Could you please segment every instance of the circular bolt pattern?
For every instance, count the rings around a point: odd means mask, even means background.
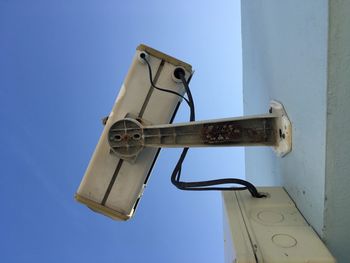
[[[136,157],[143,147],[142,128],[141,124],[135,120],[131,119],[125,118],[114,123],[110,128],[108,135],[108,141],[111,148],[119,157],[124,158]]]

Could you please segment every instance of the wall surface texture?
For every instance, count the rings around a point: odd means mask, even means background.
[[[265,113],[269,109],[269,100],[274,99],[283,103],[293,126],[293,151],[284,158],[277,158],[270,148],[246,148],[246,178],[261,186],[283,185],[309,223],[323,239],[339,262],[350,262],[350,257],[346,252],[350,237],[350,227],[346,226],[350,219],[350,195],[348,191],[350,184],[350,164],[348,154],[350,147],[350,46],[349,19],[350,3],[345,1],[291,1],[263,0],[259,1],[241,1],[242,13],[243,82],[244,115]]]
[[[327,100],[327,122],[326,145],[326,177],[325,193],[324,230],[323,235],[326,243],[334,254],[338,257],[339,262],[350,262],[350,255],[348,251],[350,243],[350,178],[350,70],[350,1],[329,1],[329,8],[328,71]]]

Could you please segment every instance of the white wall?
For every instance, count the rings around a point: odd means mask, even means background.
[[[324,225],[324,231],[323,235],[328,246],[339,259],[339,262],[350,262],[350,253],[348,252],[350,243],[350,155],[350,32],[349,28],[350,24],[350,1],[330,1],[329,29],[328,70],[327,107],[326,164],[326,186],[325,184],[326,195]]]
[[[244,115],[267,113],[269,100],[275,99],[283,103],[293,124],[293,151],[283,159],[276,158],[271,149],[259,148],[246,148],[246,178],[261,186],[283,185],[296,203],[298,207],[307,220],[324,240],[339,262],[350,262],[350,256],[346,255],[347,246],[350,242],[350,229],[347,225],[350,220],[350,195],[348,191],[350,184],[350,110],[350,47],[349,18],[350,2],[318,0],[308,1],[294,1],[262,0],[258,1],[241,1],[242,15],[243,81]]]

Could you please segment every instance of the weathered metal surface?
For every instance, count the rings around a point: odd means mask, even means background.
[[[282,157],[291,151],[292,143],[292,137],[291,124],[285,111],[282,104],[276,101],[271,101],[269,114],[263,115],[234,118],[200,121],[176,124],[154,125],[150,125],[145,120],[139,119],[130,116],[114,123],[109,130],[108,139],[112,151],[120,157],[130,162],[134,161],[144,147],[164,148],[175,147],[214,147],[237,146],[273,146],[277,155]]]
[[[115,123],[111,126],[108,137],[109,143],[112,149],[116,154],[125,159],[135,156],[145,147],[208,147],[239,146],[251,146],[258,145],[273,146],[277,144],[277,134],[275,126],[277,117],[273,115],[263,115],[254,118],[240,119],[235,118],[193,122],[181,124],[148,126],[144,126],[139,122],[134,119],[126,118]]]
[[[227,145],[247,143],[247,144],[252,143],[267,145],[274,145],[276,141],[276,135],[273,128],[274,118],[266,118],[262,119],[253,119],[246,121],[239,121],[218,123],[206,124],[203,125],[202,134],[203,144],[218,144]]]

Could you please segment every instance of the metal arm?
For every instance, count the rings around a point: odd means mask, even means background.
[[[270,114],[256,116],[191,122],[187,123],[160,125],[144,125],[142,121],[130,118],[126,118],[116,122],[110,127],[108,138],[111,148],[120,158],[128,160],[135,158],[144,147],[154,147],[158,148],[173,147],[203,147],[246,146],[273,146],[279,156],[283,156],[291,150],[291,126],[283,107],[280,103],[275,102],[271,102]]]

